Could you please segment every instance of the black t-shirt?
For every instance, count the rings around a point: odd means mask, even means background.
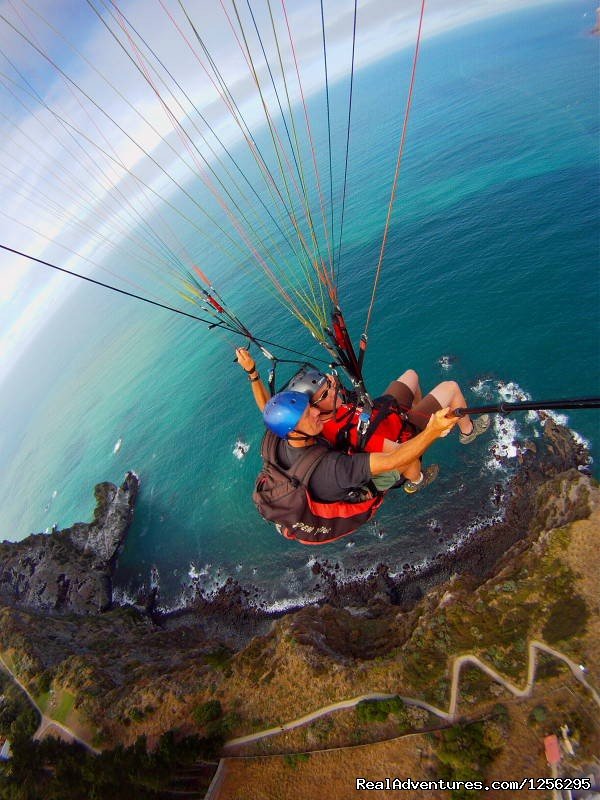
[[[315,500],[323,502],[350,501],[358,500],[357,491],[367,485],[372,477],[369,465],[369,453],[358,453],[350,456],[343,453],[331,450],[323,458],[317,466],[310,477],[308,487],[311,495]],[[278,442],[277,451],[277,459],[283,468],[288,468],[300,458],[305,449],[291,447],[285,439]],[[319,443],[330,447],[325,440],[320,439]]]

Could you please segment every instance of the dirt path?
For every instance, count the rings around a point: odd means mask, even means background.
[[[600,695],[588,682],[582,669],[566,655],[537,640],[533,640],[529,643],[528,652],[529,657],[528,664],[527,681],[525,687],[521,689],[509,681],[476,656],[468,654],[458,657],[454,662],[453,667],[449,713],[451,718],[455,718],[458,699],[460,670],[464,664],[474,664],[495,681],[499,683],[512,693],[516,697],[526,697],[530,695],[535,681],[535,671],[537,663],[537,656],[536,651],[541,651],[547,653],[560,660],[568,666],[575,679],[581,683],[590,693],[596,705],[600,708]]]
[[[528,646],[528,668],[526,685],[523,689],[515,685],[473,654],[465,654],[456,658],[453,664],[449,707],[447,711],[415,698],[399,696],[405,704],[422,708],[441,719],[448,722],[454,721],[456,717],[459,694],[460,673],[463,666],[467,664],[476,666],[496,682],[502,685],[516,697],[524,698],[531,694],[535,680],[535,671],[537,663],[537,651],[541,651],[549,654],[566,664],[575,678],[579,682],[589,691],[594,702],[600,709],[600,695],[588,682],[582,669],[567,656],[539,641],[533,639]],[[297,728],[336,711],[354,707],[363,701],[392,699],[398,695],[382,693],[370,693],[327,705],[294,720],[251,734],[233,739],[225,743],[224,749],[245,744]],[[64,740],[78,742],[92,752],[99,752],[65,725],[44,714],[28,690],[0,656],[0,666],[26,695],[40,717],[41,721],[34,735],[35,740],[41,739],[54,729]]]
[[[0,655],[0,666],[9,676],[13,681],[25,694],[31,704],[40,716],[40,723],[33,737],[34,740],[40,740],[54,729],[58,737],[68,742],[77,742],[90,751],[97,754],[100,752],[94,748],[87,742],[79,737],[69,728],[63,724],[45,715],[25,685],[19,679],[9,667]]]
[[[535,680],[535,671],[537,663],[537,651],[545,652],[560,660],[567,665],[575,678],[589,691],[594,702],[600,709],[600,695],[588,682],[582,669],[567,656],[539,641],[533,639],[528,646],[528,670],[525,688],[520,688],[508,680],[474,654],[465,654],[456,658],[453,664],[449,708],[445,711],[418,699],[403,696],[399,697],[405,704],[423,708],[444,721],[451,722],[456,719],[459,696],[459,685],[461,669],[466,664],[475,665],[496,682],[501,684],[516,697],[524,698],[531,694]],[[399,695],[371,693],[330,704],[294,720],[262,731],[233,739],[225,743],[224,749],[244,744],[281,733],[299,727],[338,710],[351,708],[366,700],[382,700],[391,699]]]

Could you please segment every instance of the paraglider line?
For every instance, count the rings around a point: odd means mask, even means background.
[[[167,310],[185,317],[193,319],[207,325],[209,329],[217,327],[247,337],[249,333],[247,330],[241,331],[226,324],[222,321],[209,320],[189,313],[176,308],[127,291],[56,265],[0,243],[0,249],[22,257],[34,262],[102,287],[115,292]],[[271,341],[250,336],[251,340],[258,345],[269,345],[291,353],[323,363],[330,363],[323,359],[313,357],[291,348],[286,347]]]
[[[337,258],[337,267],[334,259],[334,278],[337,282],[339,271],[341,258],[342,244],[347,187],[349,150],[351,125],[352,103],[354,78],[357,12],[357,0],[355,0],[354,7],[352,55],[350,78],[348,114],[346,137],[345,161],[341,211],[339,236]]]
[[[327,58],[327,54],[325,28],[323,0],[321,0],[320,6],[321,10],[321,21],[325,80],[327,119],[328,139],[329,175],[331,230],[332,247],[333,245],[334,230],[333,219],[333,184],[332,161],[331,129],[330,110],[329,84]],[[335,264],[335,253],[333,250],[331,263],[332,269],[332,273],[334,276]]]
[[[371,298],[366,320],[364,335],[367,335],[373,309],[381,271],[387,240],[396,193],[406,138],[409,118],[412,103],[416,72],[419,55],[425,7],[426,0],[422,0],[418,28],[407,100],[405,110],[400,142],[387,215]]]
[[[179,309],[167,305],[102,282],[81,274],[56,265],[4,245],[0,243],[0,248],[7,251],[25,258],[29,260],[83,280],[124,295],[165,309],[184,316],[198,320],[206,324],[222,327],[237,333],[237,331],[219,322],[215,323],[211,321],[183,311]]]

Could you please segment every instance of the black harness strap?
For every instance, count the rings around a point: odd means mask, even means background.
[[[337,431],[336,438],[335,449],[345,451],[349,450],[349,436],[350,432],[354,426],[354,415],[356,410],[356,406],[352,406],[345,412],[344,417],[339,421],[344,421],[344,425]],[[336,416],[335,420],[338,421]]]
[[[370,440],[375,433],[382,422],[395,413],[402,419],[402,431],[408,426],[414,427],[407,420],[406,412],[391,395],[386,395],[374,401],[374,408],[378,413],[374,418],[372,413],[366,430],[363,434],[359,434],[359,449],[364,451]]]
[[[366,429],[362,434],[359,430],[357,448],[350,448],[349,441],[350,432],[356,427],[355,416],[358,406],[355,397],[342,418],[335,417],[335,422],[344,422],[343,426],[337,431],[335,449],[364,451],[370,440],[384,420],[396,412],[402,419],[402,430],[410,429],[414,436],[416,429],[406,418],[406,409],[402,408],[392,396],[385,396],[374,401],[374,409],[378,412],[374,417],[372,413]]]

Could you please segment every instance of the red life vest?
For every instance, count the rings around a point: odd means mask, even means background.
[[[318,444],[305,448],[301,457],[288,469],[283,468],[277,461],[278,436],[267,430],[262,445],[263,467],[257,479],[253,496],[254,503],[263,518],[276,524],[279,531],[284,537],[309,545],[324,544],[352,533],[373,517],[384,499],[380,492],[357,502],[336,502],[326,503],[317,501],[312,498],[307,488],[310,477],[320,461],[331,451],[327,446]]]
[[[414,437],[417,431],[411,423],[406,419],[406,415],[391,396],[385,396],[375,400],[368,429],[363,440],[358,432],[359,412],[355,404],[345,403],[337,408],[334,417],[326,421],[321,435],[337,450],[351,453],[359,451],[370,452],[383,452],[383,439],[388,439],[395,442],[403,443]]]

